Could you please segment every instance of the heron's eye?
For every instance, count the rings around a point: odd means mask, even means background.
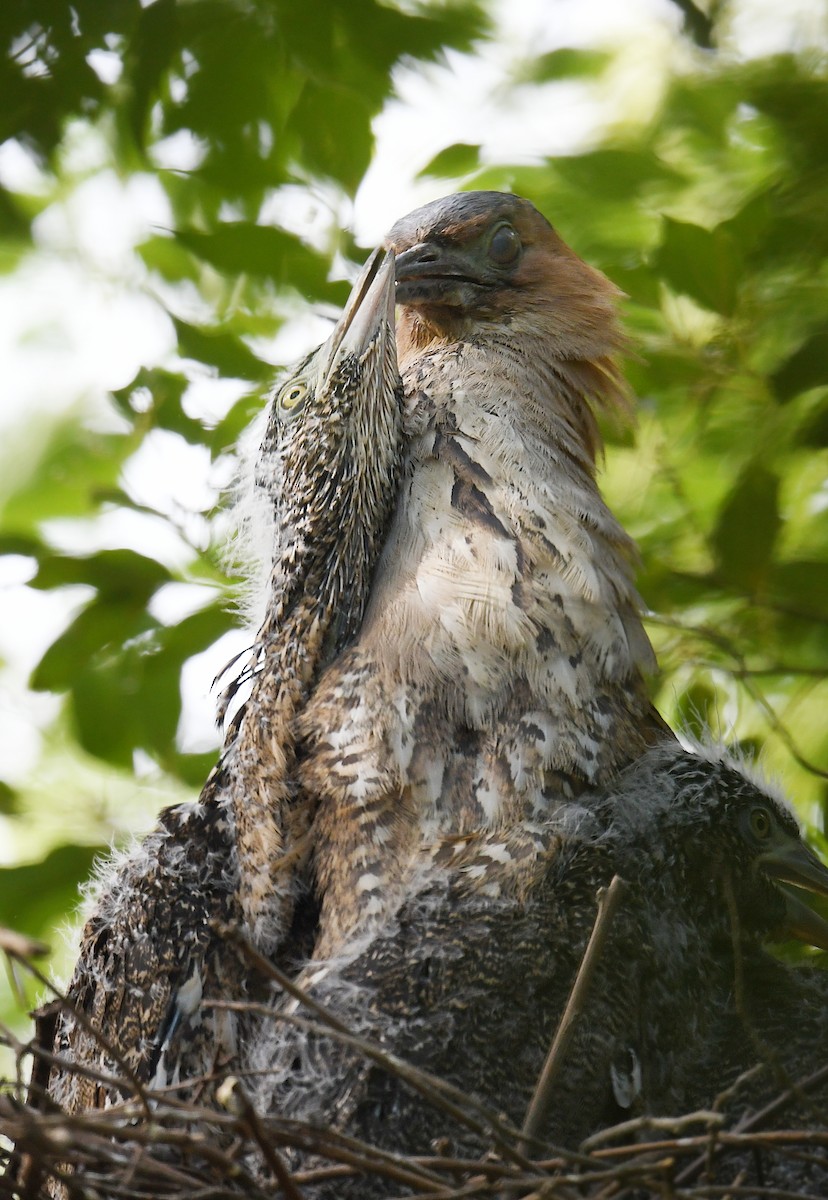
[[[513,264],[517,259],[521,249],[521,241],[515,229],[510,224],[502,224],[496,228],[491,238],[488,251],[489,258],[497,265],[505,267]]]
[[[309,388],[306,382],[302,380],[292,379],[282,388],[278,395],[278,405],[280,409],[291,411],[298,409],[302,404],[308,393]]]
[[[770,835],[772,831],[772,819],[767,809],[760,807],[756,807],[751,810],[749,821],[751,831],[759,840],[766,840]]]

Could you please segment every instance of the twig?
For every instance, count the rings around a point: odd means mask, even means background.
[[[0,950],[16,960],[23,960],[33,957],[42,957],[49,953],[50,948],[47,944],[4,926],[0,926]]]
[[[735,1127],[730,1135],[718,1134],[717,1139],[721,1145],[733,1144],[731,1138],[740,1134],[761,1133],[761,1139],[769,1139],[774,1135],[766,1131],[759,1131],[758,1127],[764,1122],[777,1114],[794,1099],[815,1089],[828,1079],[828,1066],[824,1066],[805,1078],[794,1083],[759,1110],[742,1118]],[[711,1150],[687,1166],[676,1178],[677,1185],[682,1186],[690,1182],[711,1159]],[[823,1137],[828,1145],[828,1132]],[[803,1140],[809,1131],[803,1131]]]
[[[265,1123],[272,1137],[280,1140],[286,1145],[309,1152],[326,1155],[341,1165],[347,1165],[349,1176],[356,1170],[364,1174],[376,1174],[430,1194],[440,1190],[445,1184],[444,1178],[426,1167],[416,1158],[388,1151],[331,1129],[324,1129],[294,1121],[288,1122],[267,1119]]]
[[[127,1079],[78,1062],[70,1061],[62,1056],[54,1054],[35,1042],[19,1043],[3,1026],[3,1032],[0,1036],[0,1045],[7,1045],[21,1057],[30,1055],[42,1062],[47,1066],[54,1067],[66,1074],[71,1074],[103,1084],[108,1088],[122,1091],[128,1090],[130,1083]],[[31,1083],[30,1088],[30,1099],[36,1098],[45,1100],[49,1098],[47,1092]]]
[[[772,1101],[743,1120],[738,1127],[742,1131],[750,1131],[758,1127],[762,1122],[775,1115],[794,1099],[815,1089],[828,1079],[828,1064],[811,1074],[792,1084]]]
[[[623,1122],[596,1132],[581,1143],[581,1150],[590,1152],[605,1142],[647,1130],[680,1133],[689,1125],[704,1123],[713,1126],[720,1126],[725,1122],[722,1114],[711,1111],[702,1110],[676,1117],[658,1117],[646,1116]]]
[[[824,1200],[824,1196],[770,1186],[764,1186],[751,1183],[744,1185],[731,1183],[724,1185],[699,1185],[694,1190],[694,1196],[705,1197],[722,1197],[726,1200],[727,1196],[743,1196],[748,1200],[756,1200],[760,1197],[766,1197],[770,1200]]]
[[[572,1039],[576,1023],[584,1008],[595,971],[625,886],[620,876],[615,875],[608,888],[598,890],[598,911],[592,932],[571,991],[527,1111],[518,1148],[521,1153],[526,1153],[528,1141],[537,1138],[551,1107],[553,1090],[559,1076]]]
[[[270,1144],[265,1136],[258,1116],[239,1079],[230,1075],[217,1091],[217,1099],[231,1111],[235,1112],[240,1118],[250,1135],[260,1148],[263,1158],[272,1172],[288,1200],[303,1200],[303,1194],[293,1180],[287,1167],[276,1150]]]

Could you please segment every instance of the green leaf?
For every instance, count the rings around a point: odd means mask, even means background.
[[[828,385],[828,321],[819,327],[770,377],[770,382],[775,395],[783,403],[800,393],[815,387]]]
[[[780,563],[774,566],[768,578],[767,585],[768,596],[771,601],[790,608],[801,614],[807,614],[823,622],[828,620],[828,563],[823,560],[800,560]]]
[[[0,555],[17,555],[27,557],[38,558],[44,551],[44,543],[39,538],[15,534],[5,534],[0,537]]]
[[[700,47],[706,50],[710,49],[713,45],[715,26],[715,20],[713,15],[709,15],[705,7],[691,0],[673,0],[674,4],[679,8],[683,16],[682,32],[693,40]]]
[[[725,69],[718,72],[681,73],[673,82],[667,99],[661,124],[662,130],[674,138],[680,137],[690,153],[706,162],[711,156],[720,154],[730,141],[733,115],[738,105],[744,103],[745,83],[738,75]]]
[[[258,381],[272,375],[273,368],[256,357],[237,336],[217,328],[200,328],[173,317],[178,338],[179,350],[183,357],[190,358],[215,366],[223,376]]]
[[[7,530],[25,534],[36,530],[41,521],[58,517],[88,516],[98,510],[100,489],[113,487],[117,481],[123,461],[135,449],[133,440],[127,435],[100,435],[67,420],[46,432],[47,444],[30,476],[8,499],[3,510],[3,521]]]
[[[148,637],[130,644],[111,656],[100,655],[73,678],[71,700],[80,744],[87,752],[115,766],[132,767],[135,748],[166,756],[171,752],[180,715],[180,666],[163,654],[158,637]]]
[[[314,174],[330,177],[340,182],[350,195],[354,193],[370,163],[373,147],[370,121],[375,109],[358,88],[342,88],[320,87],[314,83],[306,86],[292,114],[288,129],[297,137],[297,148],[302,159]]]
[[[753,596],[762,591],[772,559],[776,538],[781,526],[778,504],[779,481],[777,476],[763,467],[753,463],[742,475],[722,506],[712,540],[718,568],[723,578]]]
[[[31,43],[33,29],[41,33],[35,52],[35,70],[23,57],[0,53],[0,94],[4,98],[0,109],[0,143],[11,137],[19,137],[45,158],[51,152],[63,136],[65,119],[73,113],[84,110],[90,118],[98,109],[105,96],[105,89],[84,57],[93,47],[74,26],[70,6],[45,2],[45,12],[32,13],[28,4],[6,6],[14,9],[4,29],[6,46]]]
[[[531,60],[520,68],[516,77],[517,82],[529,84],[545,83],[552,81],[593,77],[601,73],[612,60],[612,55],[604,51],[578,49],[567,47],[549,52]]]
[[[571,184],[587,193],[592,197],[609,198],[615,202],[632,199],[646,186],[658,183],[673,183],[681,179],[681,175],[649,150],[635,150],[616,148],[605,148],[585,154],[561,157],[553,161],[556,171]]]
[[[9,784],[5,780],[0,780],[0,814],[8,816],[19,812],[19,799],[18,792]]]
[[[718,723],[718,695],[715,689],[707,682],[696,680],[679,694],[676,704],[676,723],[681,732],[702,741],[709,738],[710,730],[716,728]]]
[[[142,748],[174,771],[176,759],[175,737],[180,715],[180,675],[183,662],[223,636],[231,624],[218,600],[173,626],[162,626],[146,612],[143,602],[152,582],[149,574],[144,581],[144,594],[120,595],[116,588],[84,609],[46,652],[32,676],[32,688],[69,694],[79,742],[88,753],[116,766],[131,767],[135,748]]]
[[[201,268],[197,258],[178,241],[174,235],[164,235],[158,234],[148,239],[136,247],[137,252],[148,268],[155,271],[169,282],[178,282],[184,279],[198,281]]]
[[[334,62],[343,37],[347,38],[358,67],[372,75],[375,81],[371,96],[375,104],[388,90],[388,73],[401,56],[430,59],[439,58],[447,48],[470,49],[476,40],[484,36],[492,23],[486,5],[472,0],[454,0],[417,6],[415,13],[400,11],[403,6],[391,6],[378,0],[353,0],[345,6],[338,0],[324,0],[327,9],[325,22],[336,32],[331,41]],[[305,13],[298,6],[295,11],[299,19],[319,41],[318,25],[307,21]]]
[[[143,420],[148,424],[177,433],[192,444],[199,445],[204,442],[205,429],[201,422],[190,417],[183,411],[181,400],[190,383],[183,374],[175,373],[159,368],[150,369],[142,368],[128,386],[112,393],[113,399],[125,416],[134,421],[138,419],[135,413],[145,413]],[[148,392],[150,404],[146,406],[145,397],[141,395],[139,404],[136,394],[140,391]]]
[[[283,286],[289,285],[314,296],[325,296],[332,293],[328,280],[329,264],[327,258],[310,249],[298,239],[278,228],[245,222],[225,222],[210,234],[186,229],[177,231],[176,238],[189,250],[221,270],[231,274],[245,273],[264,276]]]
[[[746,98],[778,124],[783,135],[786,148],[799,169],[824,164],[825,147],[828,142],[828,81],[824,77],[806,76],[801,63],[793,56],[780,56],[745,71]]]
[[[14,195],[5,188],[0,186],[0,233],[5,240],[14,240],[14,246],[4,247],[0,255],[0,260],[3,264],[3,271],[13,268],[17,261],[21,242],[30,243],[29,223],[24,216],[19,203]]]
[[[418,173],[418,178],[430,176],[447,177],[458,177],[469,174],[477,170],[479,163],[480,146],[463,143],[455,143],[441,151]]]
[[[206,753],[186,755],[178,754],[164,764],[166,768],[185,784],[197,789],[201,788],[216,763],[217,755],[215,751]]]
[[[61,692],[73,689],[84,672],[94,671],[118,661],[125,641],[139,638],[156,628],[156,624],[146,613],[141,601],[131,602],[127,599],[117,602],[96,600],[82,610],[66,630],[49,647],[32,675],[31,686],[36,690]]]
[[[37,574],[30,585],[41,590],[73,584],[89,584],[99,591],[99,599],[118,603],[125,601],[132,606],[143,606],[152,594],[163,584],[172,580],[168,569],[155,560],[128,549],[105,550],[89,556],[72,556],[57,554],[41,555]]]
[[[774,189],[766,189],[751,198],[730,218],[720,224],[717,228],[731,237],[744,255],[748,256],[754,250],[758,251],[757,260],[761,263],[762,253],[766,251],[766,238],[773,219],[774,197]]]
[[[721,227],[711,230],[665,217],[663,240],[655,256],[654,266],[675,290],[688,295],[706,307],[729,316],[735,311],[739,284],[743,266],[741,249],[727,230]]]
[[[176,663],[179,669],[187,659],[201,652],[220,638],[232,627],[233,623],[221,600],[217,599],[174,625],[163,628],[159,635],[159,642],[165,656]]]
[[[89,876],[95,858],[106,853],[107,847],[66,844],[54,849],[40,861],[12,867],[0,868],[0,923],[33,937],[54,942],[52,932],[56,925],[64,923],[67,915],[74,911],[78,904],[78,883]]]
[[[804,418],[795,435],[795,443],[800,446],[818,449],[828,448],[828,390],[821,397],[819,402]]]
[[[128,90],[124,108],[132,134],[138,147],[144,149],[151,105],[159,92],[162,79],[179,51],[180,30],[178,21],[176,0],[156,0],[152,5],[142,6],[124,57],[124,67]]]
[[[215,456],[235,446],[240,435],[267,403],[272,387],[270,382],[267,387],[258,389],[236,402],[225,416],[208,435],[207,441],[213,455]]]

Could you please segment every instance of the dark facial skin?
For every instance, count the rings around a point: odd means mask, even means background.
[[[495,292],[523,284],[520,268],[526,249],[534,245],[540,235],[555,237],[553,229],[528,202],[518,197],[497,193],[468,193],[428,205],[398,222],[390,232],[387,244],[396,251],[397,302],[408,305],[436,305],[473,310],[486,309]]]

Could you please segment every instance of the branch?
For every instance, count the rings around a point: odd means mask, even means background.
[[[522,1140],[518,1148],[525,1153],[529,1141],[536,1138],[545,1121],[552,1103],[552,1093],[559,1076],[572,1039],[576,1023],[584,1009],[595,971],[625,886],[620,876],[615,875],[607,889],[598,890],[598,911],[593,929],[568,1000],[528,1108],[522,1131]]]

